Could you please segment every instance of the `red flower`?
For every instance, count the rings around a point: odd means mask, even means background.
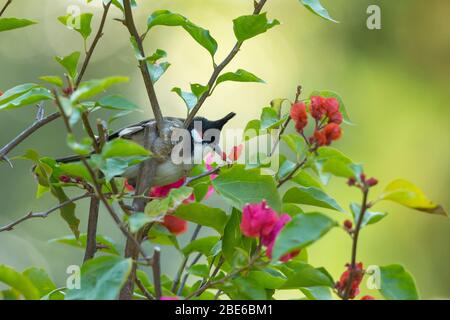
[[[330,142],[337,140],[341,137],[342,133],[342,131],[338,124],[333,123],[329,123],[323,130],[323,132],[326,138],[326,144],[328,145],[332,143]]]
[[[261,203],[254,204],[250,204],[246,205],[243,209],[242,220],[240,226],[240,228],[244,235],[248,237],[259,237],[268,236],[272,230],[278,219],[276,212],[266,205],[266,201],[263,200]]]
[[[263,245],[267,246],[266,256],[270,259],[272,258],[272,253],[275,242],[278,235],[287,223],[293,219],[287,214],[282,214],[276,223],[273,227],[271,232],[267,236],[263,236],[261,239]],[[295,250],[284,255],[280,259],[281,262],[286,262],[298,255],[300,252],[300,250]]]
[[[124,187],[127,191],[132,192],[135,190],[134,186],[130,185],[128,182],[128,180],[125,180],[124,183]]]
[[[329,121],[329,123],[334,123],[338,125],[339,125],[343,122],[343,118],[342,114],[338,111],[328,115]]]
[[[336,98],[330,97],[332,98],[328,98],[324,99],[323,104],[328,116],[335,113],[339,111],[339,102]]]
[[[324,133],[324,132],[316,130],[314,133],[313,140],[314,141],[316,142],[318,146],[323,146],[327,144],[327,139]]]
[[[0,89],[0,96],[4,95],[3,94],[3,93]]]
[[[302,102],[298,102],[293,104],[290,111],[290,115],[291,119],[295,122],[295,127],[298,132],[302,132],[305,127],[306,127],[307,123],[307,118],[306,105]]]
[[[362,281],[363,277],[363,263],[357,263],[354,270],[353,269],[353,274],[352,281],[350,285],[350,290],[347,298],[354,299],[359,293],[359,286]],[[341,275],[339,282],[336,283],[336,288],[341,296],[345,294],[350,276],[352,268],[349,264],[346,271]]]
[[[326,99],[320,96],[312,96],[311,99],[311,104],[310,109],[311,115],[314,119],[319,120],[326,114],[327,110],[324,104],[325,104]]]
[[[152,197],[159,198],[163,198],[167,196],[171,190],[175,188],[180,188],[184,183],[186,178],[182,178],[177,181],[167,185],[161,186],[152,187],[149,194],[151,198]]]
[[[372,296],[368,295],[366,295],[364,296],[359,300],[377,300]]]
[[[366,182],[366,184],[370,187],[372,187],[378,184],[378,180],[377,179],[372,177],[373,178],[368,179]]]
[[[173,234],[178,235],[183,233],[187,231],[188,227],[188,223],[184,220],[175,216],[168,214],[164,215],[164,219],[162,224]]]
[[[241,144],[237,146],[234,146],[228,156],[228,158],[232,161],[237,161],[241,154],[243,149],[243,145]]]

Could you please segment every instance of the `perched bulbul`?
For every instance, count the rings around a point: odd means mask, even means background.
[[[188,175],[190,171],[194,166],[194,153],[199,152],[203,154],[202,150],[206,147],[210,147],[214,150],[219,153],[220,149],[218,145],[220,132],[226,123],[236,115],[233,111],[221,119],[214,121],[209,120],[203,117],[196,117],[185,132],[185,139],[189,141],[181,141],[186,149],[190,151],[190,155],[180,155],[186,160],[183,162],[175,161],[171,153],[175,146],[181,143],[179,139],[172,140],[169,152],[166,157],[154,158],[145,161],[156,161],[156,167],[155,173],[150,182],[149,186],[163,186],[174,182]],[[118,138],[127,139],[131,140],[143,146],[150,145],[150,151],[155,152],[155,147],[153,143],[156,136],[156,123],[154,119],[150,119],[121,129],[113,133],[108,136],[108,141]],[[174,132],[182,132],[183,124],[184,119],[169,117],[164,118],[165,125],[165,129],[169,134],[179,136]],[[138,164],[127,169],[121,176],[127,178],[129,184],[135,185],[139,168]],[[80,161],[80,156],[71,156],[63,158],[57,159],[57,162],[66,163]],[[145,128],[149,128],[149,135],[151,143],[145,143]]]

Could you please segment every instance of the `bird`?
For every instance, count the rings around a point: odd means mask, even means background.
[[[171,148],[165,157],[157,158],[151,158],[145,161],[155,161],[156,168],[153,175],[148,183],[148,187],[163,186],[173,183],[189,175],[190,171],[195,165],[194,156],[200,154],[202,157],[204,148],[209,147],[215,152],[222,156],[222,152],[219,146],[220,133],[225,125],[237,114],[233,112],[231,112],[222,118],[217,120],[210,120],[204,117],[195,117],[191,123],[187,128],[187,132],[182,130],[184,121],[182,118],[168,117],[164,117],[164,133],[171,135],[176,135],[169,148]],[[118,138],[130,140],[144,147],[148,145],[145,140],[147,127],[149,130],[150,141],[155,141],[156,133],[156,120],[150,119],[120,129],[110,134],[107,138],[108,142]],[[120,177],[126,178],[129,185],[135,186],[139,169],[139,165],[135,165],[128,168]],[[180,156],[184,159],[175,161],[172,152],[180,142],[185,143],[181,146],[188,149],[181,148],[182,151],[189,150],[190,154],[188,156],[181,151]],[[81,160],[80,156],[76,155],[60,158],[55,160],[59,163],[68,163],[77,162]],[[154,152],[155,146],[153,144],[149,146],[150,151]],[[184,133],[184,140],[176,139],[177,135],[182,136]]]

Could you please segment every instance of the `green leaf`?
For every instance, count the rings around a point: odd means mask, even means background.
[[[241,42],[254,37],[260,34],[265,32],[271,28],[275,26],[280,24],[278,20],[273,20],[269,21],[267,18],[267,13],[263,13],[256,15],[247,15],[239,17],[233,20],[234,30],[235,35],[238,41]]]
[[[190,92],[186,92],[181,90],[179,87],[175,87],[170,91],[177,93],[182,99],[185,103],[188,109],[189,110],[190,110],[197,104],[198,100],[197,96],[194,94]]]
[[[337,223],[328,217],[322,214],[314,212],[315,213],[308,213],[296,215],[289,223],[284,226],[277,238],[274,245],[272,256],[272,261],[278,261],[280,257],[289,252],[307,247],[319,239],[329,231],[333,227],[337,226]]]
[[[329,287],[315,286],[316,287],[300,288],[300,290],[305,296],[308,300],[333,300],[333,297],[331,291]]]
[[[26,19],[10,18],[0,18],[0,32],[26,27],[37,23],[37,22]]]
[[[103,148],[102,153],[102,157],[106,159],[108,158],[119,157],[145,156],[150,156],[151,152],[140,145],[130,140],[119,138],[107,142]]]
[[[197,239],[187,244],[182,250],[183,254],[187,256],[194,252],[199,252],[203,254],[203,255],[207,257],[212,255],[212,250],[215,246],[220,240],[220,238],[216,236],[208,236],[210,237],[206,237],[198,239]]]
[[[148,62],[147,63],[147,67],[149,71],[151,79],[153,83],[156,83],[160,78],[166,71],[170,66],[171,64],[167,62],[164,62],[157,64],[158,63],[152,64]]]
[[[76,204],[71,202],[66,204],[60,208],[60,215],[66,222],[74,234],[77,239],[80,234],[79,228],[80,220],[76,217],[75,212]],[[60,204],[67,203],[69,197],[65,193],[62,188],[58,187],[52,186],[51,191],[53,195],[57,198]]]
[[[3,283],[7,285],[21,293],[27,300],[37,300],[40,298],[40,294],[39,290],[35,287],[30,279],[26,276],[18,272],[12,268],[8,266],[4,265],[0,265],[0,283]]]
[[[167,213],[175,209],[183,203],[183,201],[190,197],[193,191],[191,187],[181,186],[183,187],[171,189],[167,197],[160,199],[155,199],[147,204],[145,208],[145,214],[152,217],[159,216]]]
[[[147,23],[148,31],[155,26],[161,25],[166,26],[180,26],[191,35],[194,40],[207,50],[213,57],[217,49],[217,43],[215,39],[210,35],[209,31],[203,28],[196,25],[181,15],[176,13],[173,13],[167,10],[159,10],[152,13],[149,17]]]
[[[409,272],[405,270],[403,266],[395,264],[391,265],[385,266],[380,267],[381,285],[380,292],[386,299],[395,300],[419,300],[419,295],[413,278]]]
[[[67,143],[70,148],[76,153],[82,155],[88,155],[91,153],[92,139],[89,137],[83,137],[81,141],[77,141],[74,135],[72,134],[68,134],[67,137]]]
[[[441,206],[436,204],[429,200],[422,190],[412,183],[408,181],[401,179],[397,179],[388,184],[384,190],[384,192],[379,196],[379,200],[389,200],[410,208],[418,210],[427,213],[448,216],[446,210]]]
[[[216,85],[226,81],[243,82],[251,82],[264,83],[266,82],[255,75],[247,71],[242,69],[239,69],[235,72],[228,72],[223,74],[219,76],[216,82]]]
[[[93,182],[88,170],[84,165],[82,162],[75,162],[71,163],[65,163],[58,165],[61,170],[61,174],[64,174],[74,178],[78,177],[83,179],[89,182]]]
[[[261,119],[261,128],[262,130],[278,128],[282,123],[286,120],[287,116],[280,118],[278,113],[275,108],[270,107],[266,107],[262,109]]]
[[[281,289],[295,289],[307,287],[323,286],[328,287],[334,287],[334,282],[330,279],[328,275],[322,272],[320,268],[315,268],[310,265],[306,263],[301,262],[297,262],[294,264],[289,265],[291,266],[293,272],[288,275],[286,282],[282,285]]]
[[[259,135],[261,128],[261,122],[259,119],[255,119],[250,121],[249,121],[244,130],[244,141],[247,141],[253,138],[258,135]]]
[[[75,236],[71,235],[49,240],[49,243],[58,243],[82,249],[84,250],[86,247],[87,239],[87,235],[88,234],[84,233],[79,236],[78,240]],[[96,242],[99,246],[98,251],[115,255],[120,255],[117,245],[111,238],[98,234],[96,236]]]
[[[185,220],[193,222],[199,224],[203,226],[210,227],[214,229],[221,234],[223,234],[224,228],[227,222],[228,217],[224,211],[220,209],[216,208],[212,208],[200,203],[190,203],[179,206],[177,210],[172,214]]]
[[[244,165],[235,165],[229,169],[222,169],[220,175],[212,181],[215,190],[219,193],[235,207],[240,209],[245,205],[249,203],[260,203],[263,199],[267,201],[269,206],[278,212],[281,208],[281,203],[276,184],[272,176],[261,174],[260,169],[245,170]]]
[[[176,236],[173,235],[167,228],[162,225],[158,224],[157,224],[152,227],[148,233],[148,238],[152,243],[157,244],[163,245],[174,246],[175,248],[179,249],[179,245]]]
[[[28,83],[17,86],[6,91],[0,98],[0,111],[5,110],[17,108],[37,103],[44,100],[49,100],[53,99],[53,96],[49,90],[36,84]]]
[[[204,86],[200,84],[196,83],[190,85],[192,93],[199,99],[204,93],[208,91],[209,87],[208,86]]]
[[[128,219],[128,223],[130,230],[132,233],[136,233],[138,231],[147,224],[153,221],[153,219],[144,213],[140,212],[139,212],[132,214]]]
[[[319,0],[300,0],[303,5],[309,10],[320,17],[321,17],[327,20],[337,23],[339,21],[334,20],[329,14],[327,10],[322,6]]]
[[[291,181],[296,183],[304,187],[314,187],[318,189],[322,189],[322,185],[312,176],[306,171],[305,170],[301,170],[291,178]]]
[[[207,265],[203,264],[195,264],[188,268],[187,272],[190,274],[203,278],[205,278],[209,276],[209,268]]]
[[[124,259],[120,257],[112,256],[102,256],[87,261],[81,268],[81,285],[80,289],[72,289],[68,290],[65,299],[68,300],[112,300],[117,298],[120,291],[127,279],[132,267],[132,259]]]
[[[290,203],[294,203],[308,205],[330,209],[339,211],[344,212],[344,211],[336,201],[336,200],[327,195],[324,191],[315,187],[293,187],[286,192],[283,198],[283,202]]]
[[[115,84],[127,82],[130,80],[126,77],[121,77],[115,76],[117,77],[110,77],[106,78],[87,81],[82,83],[79,87],[71,96],[71,101],[74,102],[87,99],[91,97],[101,93],[111,86]]]
[[[80,56],[80,52],[76,51],[65,57],[55,57],[55,60],[67,71],[69,76],[74,80],[77,76],[77,69],[78,63]]]
[[[361,224],[361,228],[367,225],[373,224],[376,223],[382,219],[387,215],[387,213],[381,212],[375,212],[367,210],[366,210]],[[350,208],[355,221],[356,223],[359,219],[360,214],[361,210],[361,206],[360,205],[355,203],[351,203]]]
[[[279,289],[283,284],[286,280],[286,276],[279,271],[268,267],[260,271],[251,271],[247,276],[248,279],[255,283],[257,283],[261,286],[266,289]]]
[[[305,155],[304,154],[306,150],[306,144],[304,140],[300,135],[295,133],[290,133],[292,134],[284,134],[280,137],[297,156]]]
[[[316,164],[321,173],[330,173],[337,177],[350,178],[350,177],[359,178],[360,168],[362,168],[358,165],[355,165],[351,159],[338,150],[331,147],[320,147],[317,151]]]
[[[103,108],[115,110],[134,110],[139,109],[139,107],[122,96],[118,95],[111,95],[102,98],[98,101],[96,105],[101,107]]]
[[[344,102],[342,98],[338,93],[328,90],[316,90],[318,91],[313,91],[310,95],[310,97],[315,96],[321,96],[327,98],[335,98],[338,100],[339,104],[339,110],[342,114],[344,123],[348,124],[352,124],[345,106]]]
[[[265,288],[258,283],[251,280],[243,277],[239,277],[232,281],[238,290],[239,296],[234,299],[242,299],[249,300],[266,300],[267,296]]]
[[[82,13],[82,14],[75,16],[69,14],[69,15],[58,17],[58,19],[61,23],[69,28],[74,30],[78,32],[83,38],[85,41],[89,37],[92,31],[91,27],[91,23],[93,15],[92,13]]]
[[[63,87],[64,84],[62,79],[60,77],[56,76],[42,76],[38,78],[40,79],[51,84],[53,84],[59,87]]]
[[[31,267],[23,271],[23,275],[27,277],[39,291],[41,297],[45,296],[52,291],[56,289],[54,282],[50,278],[45,270],[41,268]],[[62,294],[59,294],[59,299],[63,298]]]

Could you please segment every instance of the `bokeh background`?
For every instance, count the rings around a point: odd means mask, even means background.
[[[280,19],[281,25],[247,42],[227,70],[246,69],[263,78],[267,84],[223,84],[205,105],[201,113],[213,119],[234,110],[239,114],[230,124],[230,128],[243,128],[248,120],[259,117],[260,111],[272,98],[285,97],[293,98],[297,84],[302,84],[306,93],[316,89],[330,89],[341,93],[355,126],[346,126],[344,138],[336,145],[356,161],[364,163],[367,172],[380,180],[380,186],[375,187],[375,194],[392,179],[403,176],[421,186],[431,198],[449,208],[449,172],[450,30],[449,22],[450,2],[443,0],[401,0],[397,1],[363,0],[322,0],[339,24],[330,23],[310,13],[295,0],[269,0],[266,8],[270,17]],[[409,210],[390,203],[379,205],[378,209],[389,212],[388,217],[380,223],[365,229],[361,237],[358,259],[367,265],[401,263],[415,275],[422,298],[450,298],[450,220]],[[95,14],[94,29],[98,25],[101,8],[98,0],[87,6],[84,0],[15,0],[8,10],[6,16],[26,17],[39,21],[39,25],[0,34],[0,90],[5,90],[21,83],[38,81],[38,76],[62,74],[62,70],[52,58],[56,55],[66,55],[75,50],[82,50],[82,41],[78,34],[63,27],[55,18],[65,14],[68,5],[73,4]],[[71,232],[57,213],[47,219],[24,222],[13,231],[0,234],[0,262],[21,269],[31,265],[44,267],[60,285],[64,285],[68,264],[81,264],[82,251],[47,241],[67,234]],[[147,53],[159,48],[166,50],[172,65],[156,86],[165,115],[184,116],[186,111],[182,101],[170,90],[174,85],[187,89],[190,82],[206,83],[211,71],[210,59],[207,52],[179,29],[159,27],[151,31],[145,43]],[[135,114],[116,123],[117,127],[151,115],[147,99],[125,28],[119,23],[110,19],[85,79],[117,75],[130,76],[131,82],[111,89],[125,95],[141,106],[144,114]],[[218,61],[228,53],[234,42],[231,19],[252,11],[252,0],[140,0],[136,15],[140,29],[144,28],[147,16],[154,10],[163,8],[184,14],[194,22],[209,29],[219,44]],[[55,203],[48,195],[39,201],[34,196],[36,186],[30,174],[30,164],[24,161],[15,161],[13,169],[0,163],[0,224],[4,225],[30,211],[44,210]],[[350,239],[341,230],[334,230],[309,249],[310,263],[327,267],[336,279],[341,273],[350,255]],[[44,155],[61,156],[70,152],[65,144],[65,132],[60,122],[56,121],[38,132],[12,153],[17,156],[30,147],[37,149]],[[35,107],[31,106],[23,109],[0,112],[0,145],[6,143],[34,120]],[[359,198],[357,192],[347,187],[343,180],[334,179],[328,191],[344,205]],[[367,8],[372,3],[381,7],[382,30],[368,30],[366,26]],[[107,214],[102,213],[99,232],[111,237],[123,245],[121,236]],[[179,255],[171,249],[163,252],[165,260],[164,271],[173,277]],[[84,230],[87,216],[87,203],[79,203],[78,212]],[[302,297],[298,291],[281,292],[279,297],[295,299]],[[212,198],[214,204],[226,207],[219,198]],[[344,220],[344,215],[333,213],[335,219]],[[187,234],[180,237],[183,243],[189,238]],[[363,293],[375,294],[369,290],[363,287]],[[114,9],[114,16],[120,17],[119,11]],[[53,105],[46,108],[51,113]]]

